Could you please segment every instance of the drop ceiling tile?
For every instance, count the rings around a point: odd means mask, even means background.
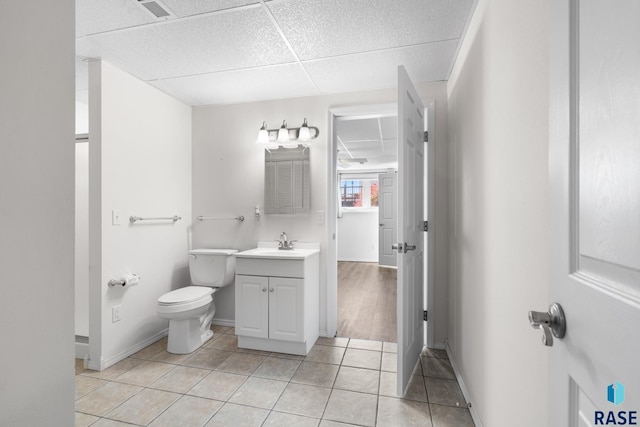
[[[317,92],[298,64],[287,64],[274,66],[230,72],[225,72],[150,82],[155,86],[190,105],[228,104],[317,95]]]
[[[346,144],[351,141],[372,140],[380,140],[380,134],[377,119],[361,119],[359,120],[340,120],[337,122],[336,131],[341,140]]]
[[[205,13],[231,9],[251,5],[258,5],[261,3],[257,0],[218,0],[214,1],[210,0],[161,0],[168,8],[178,16],[182,17]]]
[[[273,2],[268,6],[292,46],[301,59],[316,59],[345,54],[404,46],[460,38],[474,0],[349,0],[286,0],[279,2]]]
[[[394,140],[384,140],[383,143],[383,148],[382,152],[388,155],[390,155],[397,156],[397,152],[398,146],[397,139],[392,139]]]
[[[371,141],[353,142],[345,143],[345,145],[351,153],[357,157],[360,157],[361,154],[381,152],[382,148],[382,144],[379,140],[377,141]],[[357,156],[356,153],[360,153]]]
[[[266,14],[261,8],[219,14],[205,15],[182,19],[111,33],[87,37],[76,43],[77,56],[100,57],[143,80],[149,80],[207,73],[235,69],[292,62],[294,59]]]
[[[414,83],[440,81],[447,79],[455,55],[457,40],[446,41],[390,50],[349,55],[339,57],[303,62],[306,69],[322,93],[330,93],[365,90],[393,87],[397,86],[397,67],[403,64]]]
[[[81,36],[146,24],[157,21],[155,17],[138,4],[137,0],[76,0],[76,36]]]
[[[382,131],[382,135],[383,139],[397,139],[397,116],[392,117],[384,117],[380,118],[380,122]]]

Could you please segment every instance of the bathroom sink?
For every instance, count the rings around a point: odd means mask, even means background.
[[[297,248],[290,250],[279,250],[273,242],[259,242],[257,248],[236,253],[236,274],[241,275],[284,277],[300,278],[305,276],[305,267],[310,261],[318,257],[319,251],[319,244],[300,242]]]
[[[319,249],[296,248],[292,250],[280,250],[276,248],[268,247],[260,247],[256,248],[245,251],[236,253],[237,258],[271,259],[304,259],[319,252]]]

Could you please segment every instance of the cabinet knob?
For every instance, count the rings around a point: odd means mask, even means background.
[[[270,292],[273,292],[274,290],[274,288],[270,288]]]
[[[266,292],[266,287],[264,288],[262,288],[262,292]]]

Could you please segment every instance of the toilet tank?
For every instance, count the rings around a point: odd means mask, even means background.
[[[233,283],[235,274],[235,254],[238,250],[228,249],[195,249],[189,251],[189,269],[192,284],[198,286],[219,287],[223,287]]]

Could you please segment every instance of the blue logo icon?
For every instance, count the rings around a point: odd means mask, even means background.
[[[607,400],[617,406],[623,403],[625,398],[625,388],[623,384],[617,381],[613,384],[610,384],[607,389]]]

